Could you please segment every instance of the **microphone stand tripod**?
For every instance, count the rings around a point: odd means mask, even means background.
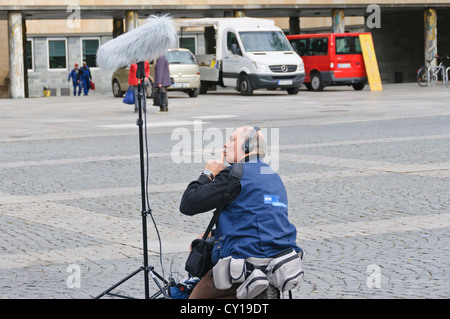
[[[154,299],[162,294],[165,299],[170,299],[170,297],[165,290],[168,288],[169,284],[163,277],[154,271],[154,267],[148,265],[147,234],[147,215],[151,214],[150,208],[147,208],[146,201],[145,168],[144,170],[144,144],[143,131],[142,108],[142,101],[144,97],[145,66],[145,62],[138,62],[136,76],[139,79],[138,84],[138,117],[137,124],[139,127],[140,161],[141,188],[142,210],[141,212],[142,216],[143,244],[143,261],[144,265],[139,268],[94,298],[98,299],[105,295],[109,295],[117,297],[131,299],[131,297],[113,293],[110,292],[142,271],[144,271],[144,277],[145,299]],[[150,297],[149,292],[149,274],[160,290]],[[159,279],[165,284],[164,288],[158,280]]]

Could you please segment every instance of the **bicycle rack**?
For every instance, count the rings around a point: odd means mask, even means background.
[[[439,66],[432,66],[428,67],[427,73],[428,71],[427,81],[427,85],[430,86],[430,83],[431,71],[435,69],[439,69],[439,72],[436,73],[436,77],[440,71],[442,73],[443,85],[444,86],[446,86],[448,80],[445,71],[445,66],[441,66],[443,65]]]

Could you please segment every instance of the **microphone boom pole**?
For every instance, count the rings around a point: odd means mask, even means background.
[[[143,122],[142,118],[143,108],[142,102],[145,98],[144,86],[145,76],[145,60],[152,60],[164,54],[168,49],[176,46],[177,33],[172,19],[166,15],[161,17],[151,16],[144,25],[134,30],[120,36],[108,42],[100,47],[97,53],[97,63],[101,69],[113,73],[116,69],[130,65],[134,61],[140,61],[137,63],[138,93],[138,115],[137,124],[139,128],[140,175],[141,181],[141,195],[142,207],[141,211],[142,219],[143,245],[143,265],[133,272],[94,298],[98,299],[106,295],[109,295],[122,298],[132,298],[130,297],[110,292],[142,271],[144,271],[144,281],[145,299],[154,299],[162,294],[167,299],[171,299],[165,290],[168,289],[169,284],[162,276],[155,272],[153,266],[149,266],[148,259],[147,232],[147,216],[152,213],[150,209],[146,204],[146,192],[144,158],[144,143]],[[149,274],[160,290],[150,297],[149,286]],[[164,286],[158,280],[163,282]]]

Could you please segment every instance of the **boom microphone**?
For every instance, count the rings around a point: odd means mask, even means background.
[[[161,16],[152,15],[147,20],[145,24],[129,32],[127,32],[112,40],[100,46],[97,52],[97,64],[102,71],[114,73],[113,72],[122,67],[126,67],[134,63],[145,61],[150,61],[164,55],[168,49],[176,47],[178,35],[172,18],[167,15]]]

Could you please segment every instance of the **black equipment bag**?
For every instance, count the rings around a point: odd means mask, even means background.
[[[191,244],[192,249],[185,264],[185,270],[192,276],[201,278],[213,267],[211,259],[211,253],[213,249],[215,238],[213,237],[207,238],[213,227],[216,223],[223,206],[220,206],[215,212],[202,238],[203,239],[195,239]],[[228,189],[224,195],[227,199],[233,186],[232,179],[236,179],[239,181],[242,175],[243,168],[242,163],[235,163],[233,165],[228,178]]]
[[[211,255],[215,240],[214,237],[212,237],[205,239],[196,239],[191,243],[192,249],[186,262],[185,266],[185,270],[190,274],[195,277],[202,277],[212,268]]]

